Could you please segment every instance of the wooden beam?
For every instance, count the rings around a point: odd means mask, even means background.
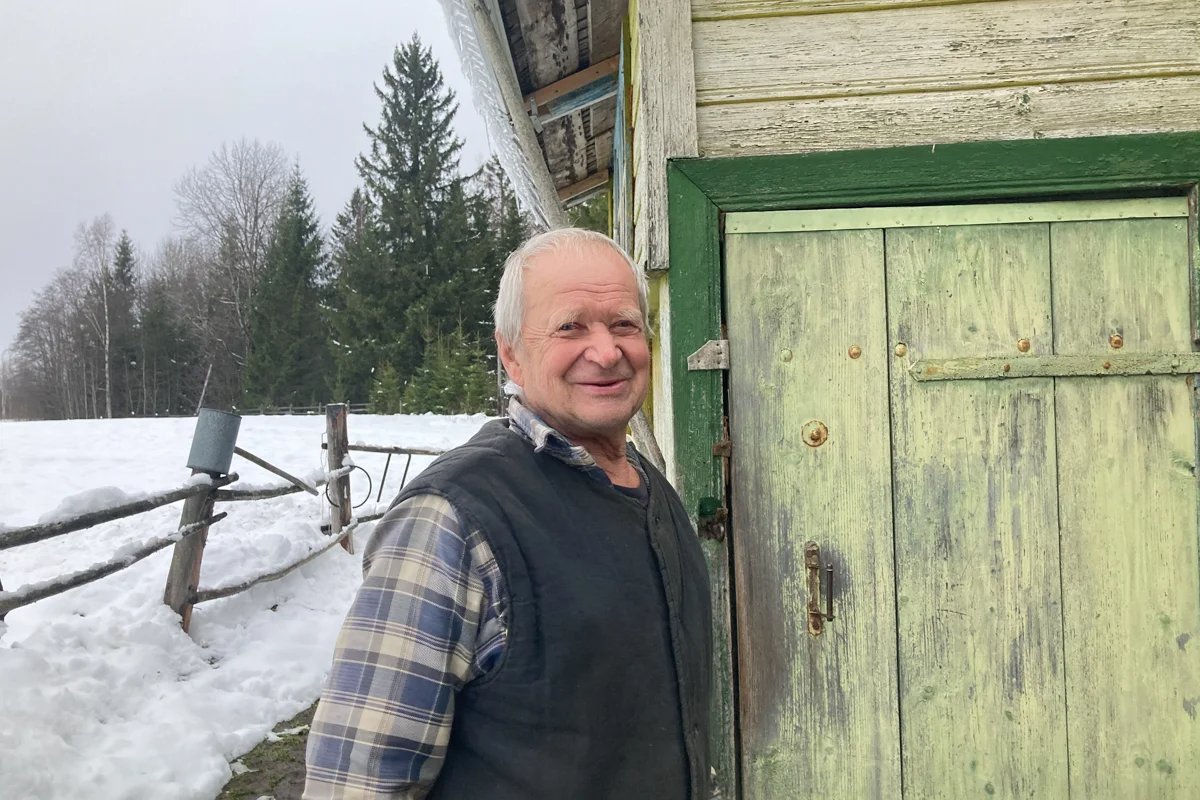
[[[527,167],[549,228],[565,227],[567,222],[531,119],[523,102],[518,80],[509,55],[506,41],[496,29],[485,0],[468,0],[468,5],[483,53],[490,66],[500,92],[502,104],[507,112],[519,147]]]
[[[121,555],[105,562],[95,564],[83,570],[45,582],[32,584],[10,592],[4,592],[0,586],[0,620],[12,610],[61,593],[122,570],[158,551],[177,542],[182,538],[192,532],[216,523],[228,515],[223,512],[181,528],[172,534],[149,540],[131,550],[123,549]]]
[[[596,64],[567,76],[555,82],[534,91],[523,98],[526,108],[533,102],[540,106],[546,105],[551,101],[572,93],[617,74],[619,63],[619,55],[615,55]]]
[[[666,270],[670,262],[667,217],[667,164],[670,159],[696,156],[698,152],[695,75],[692,42],[691,3],[687,0],[642,0],[636,4],[637,48],[636,61],[640,66],[640,98],[634,152],[641,151],[634,206],[641,205],[642,212],[635,220],[636,234],[635,259],[648,271]]]
[[[543,106],[530,105],[530,114],[534,117],[535,127],[540,130],[540,126],[552,121],[591,107],[615,97],[617,92],[617,79],[614,74],[599,79],[572,92],[549,101]]]
[[[582,180],[558,190],[558,198],[564,205],[569,206],[572,200],[582,200],[586,196],[602,188],[608,183],[610,175],[609,170],[603,170],[588,176]]]
[[[294,476],[251,453],[235,445],[234,453],[280,477],[284,478],[297,487],[315,496],[319,494],[316,488],[301,479]]]
[[[121,505],[84,513],[67,519],[47,523],[8,529],[0,533],[0,550],[41,541],[117,519],[131,516],[198,495],[209,493],[212,489],[238,481],[238,475],[234,473],[223,477],[214,478],[211,482],[194,484]]]

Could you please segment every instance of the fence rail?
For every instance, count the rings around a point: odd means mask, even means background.
[[[0,550],[41,541],[118,519],[135,515],[197,495],[205,493],[238,480],[238,474],[234,473],[208,482],[194,484],[128,503],[81,514],[67,519],[0,531]]]
[[[225,518],[227,514],[223,512],[177,529],[174,533],[148,541],[122,555],[100,564],[48,581],[24,586],[9,592],[0,592],[0,620],[10,611],[94,581],[124,569],[166,547],[175,544],[189,534],[203,527],[207,527]]]
[[[352,534],[360,525],[382,518],[382,512],[352,518],[349,476],[356,466],[342,464],[348,451],[388,454],[381,488],[393,455],[407,456],[402,486],[406,480],[412,456],[439,456],[444,450],[360,444],[348,445],[345,418],[352,408],[340,403],[314,407],[326,411],[326,473],[311,484],[230,443],[233,453],[288,480],[287,484],[256,489],[223,488],[239,481],[237,473],[214,477],[128,503],[80,514],[68,519],[0,531],[0,550],[35,543],[118,519],[134,516],[181,500],[185,501],[178,528],[174,532],[122,549],[109,560],[69,574],[6,591],[0,585],[0,621],[10,611],[111,575],[170,545],[175,546],[163,601],[180,615],[183,630],[188,631],[193,605],[237,594],[259,584],[279,579],[340,544],[352,553]],[[232,585],[198,589],[201,563],[209,527],[226,518],[227,512],[214,513],[215,502],[260,500],[306,491],[319,495],[317,487],[337,485],[336,497],[331,497],[327,488],[325,494],[330,522],[319,529],[332,538],[301,558],[278,569]],[[296,408],[292,413],[305,413],[307,408]]]
[[[249,408],[235,408],[236,413],[243,416],[274,415],[287,415],[291,414],[310,415],[325,414],[331,405],[345,405],[348,413],[368,413],[369,404],[363,403],[359,404],[321,404],[306,406],[284,406]]]

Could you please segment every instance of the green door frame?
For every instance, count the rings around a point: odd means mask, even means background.
[[[1133,194],[1188,194],[1191,213],[1193,309],[1200,256],[1200,235],[1195,226],[1200,168],[1199,132],[971,143],[775,156],[673,160],[668,167],[670,346],[677,473],[680,493],[691,514],[702,520],[724,507],[727,494],[721,449],[713,446],[724,439],[724,379],[720,371],[688,371],[687,357],[710,340],[722,338],[722,245],[723,213],[733,212],[1064,198],[1092,198]],[[716,626],[712,756],[719,783],[728,799],[737,797],[736,711],[730,607],[730,536],[721,541],[706,538],[704,545],[712,577]]]

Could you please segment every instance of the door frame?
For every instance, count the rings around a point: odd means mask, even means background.
[[[1192,317],[1197,319],[1200,254],[1200,232],[1195,225],[1200,194],[1200,131],[1175,133],[966,143],[772,156],[671,160],[668,165],[670,361],[677,487],[690,514],[701,523],[711,519],[732,501],[720,444],[725,440],[725,376],[718,370],[689,371],[686,358],[710,340],[723,339],[722,244],[725,212],[844,208],[1016,200],[1098,198],[1169,192],[1188,195]],[[737,710],[731,562],[733,531],[728,537],[702,539],[711,575],[714,607],[714,669],[711,752],[718,783],[727,798],[739,798]]]

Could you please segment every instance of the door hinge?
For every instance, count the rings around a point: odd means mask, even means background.
[[[728,370],[730,366],[728,340],[724,339],[708,340],[704,345],[687,357],[687,367],[689,371],[712,370]]]

